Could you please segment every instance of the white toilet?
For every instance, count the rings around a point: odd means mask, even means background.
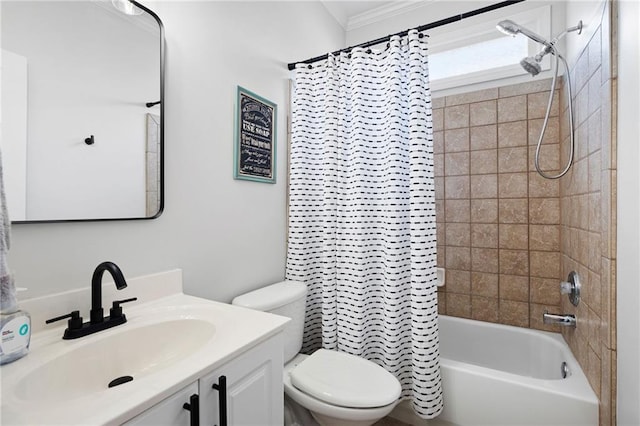
[[[397,379],[383,368],[368,360],[348,354],[330,350],[321,349],[310,355],[299,354],[302,343],[307,288],[304,283],[293,281],[283,281],[236,297],[231,304],[258,310],[265,311],[291,318],[284,331],[285,337],[284,360],[285,364],[283,377],[285,394],[292,400],[309,410],[318,423],[323,426],[368,426],[389,414],[398,402],[401,391],[401,386]]]

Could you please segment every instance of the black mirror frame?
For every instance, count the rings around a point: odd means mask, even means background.
[[[160,178],[159,195],[159,206],[158,211],[155,215],[146,217],[132,217],[77,219],[32,220],[18,221],[12,221],[11,225],[18,224],[55,223],[88,222],[121,221],[126,220],[145,220],[156,219],[163,213],[165,201],[164,180],[165,175],[164,170],[164,133],[165,111],[164,107],[165,101],[164,90],[165,92],[165,35],[163,23],[157,14],[145,6],[134,0],[129,0],[133,5],[147,13],[154,18],[159,27],[160,49],[160,99],[159,103],[161,121],[160,119],[159,134],[160,138],[159,145],[159,174]]]

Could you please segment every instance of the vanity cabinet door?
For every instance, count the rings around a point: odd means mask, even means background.
[[[281,426],[283,422],[283,337],[281,332],[277,335],[251,349],[199,380],[200,408],[201,425],[208,425],[225,426],[224,421],[226,408],[226,426]]]
[[[126,426],[168,426],[178,425],[191,426],[192,417],[192,413],[188,410],[184,408],[184,403],[188,404],[192,402],[191,397],[198,394],[198,383],[195,382],[186,387],[135,417],[123,424]]]

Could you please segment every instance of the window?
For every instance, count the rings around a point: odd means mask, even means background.
[[[528,56],[528,43],[526,38],[522,37],[514,38],[507,36],[448,50],[430,55],[430,76],[432,80],[439,80],[450,77],[463,75],[517,64],[524,57]]]
[[[526,74],[518,63],[525,57],[534,55],[541,50],[541,46],[524,36],[520,35],[513,37],[507,36],[498,31],[495,27],[500,20],[509,19],[530,29],[546,38],[550,39],[550,17],[551,9],[549,5],[473,25],[467,25],[462,29],[451,31],[444,29],[430,34],[430,51],[429,64],[432,90],[438,90]],[[543,70],[551,68],[548,55],[542,62]]]

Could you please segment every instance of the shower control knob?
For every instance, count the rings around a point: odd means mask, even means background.
[[[578,305],[580,300],[581,286],[578,274],[574,271],[571,271],[568,276],[567,281],[565,281],[560,283],[560,290],[561,294],[565,294],[569,296],[570,301],[574,306]]]
[[[573,291],[572,290],[573,285],[569,282],[564,281],[560,283],[560,290],[561,294],[566,295],[564,294],[569,294]]]

